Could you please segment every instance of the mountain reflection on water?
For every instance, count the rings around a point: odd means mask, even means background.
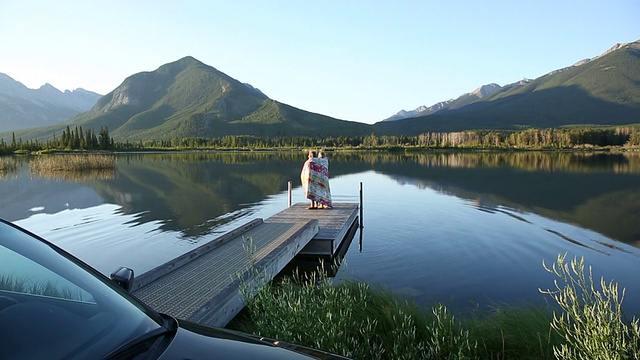
[[[70,207],[87,207],[102,203],[118,204],[124,214],[136,215],[135,222],[158,222],[161,230],[181,232],[186,238],[204,236],[225,223],[250,215],[250,206],[286,189],[288,180],[299,186],[299,171],[305,155],[301,151],[288,152],[197,152],[117,154],[116,174],[99,174],[94,177],[89,173],[61,173],[58,178],[49,173],[45,176],[28,173],[28,158],[20,157],[14,171],[1,173],[0,182],[2,217],[13,221],[32,216],[30,209],[40,207],[47,213],[54,213]],[[640,156],[636,153],[492,152],[378,152],[374,153],[352,152],[330,153],[332,178],[371,171],[383,174],[399,182],[432,189],[485,205],[478,206],[488,211],[487,204],[497,204],[574,224],[596,231],[616,240],[640,246]]]

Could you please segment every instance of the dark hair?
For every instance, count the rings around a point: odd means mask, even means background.
[[[317,155],[316,151],[311,151],[308,153],[312,154],[312,155],[314,158],[318,156]]]

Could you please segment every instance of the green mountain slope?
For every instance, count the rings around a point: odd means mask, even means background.
[[[344,121],[305,111],[271,100],[261,92],[232,78],[210,66],[206,65],[191,57],[185,58],[162,66],[155,71],[138,73],[129,77],[117,88],[100,99],[92,109],[56,126],[45,127],[16,132],[16,136],[26,139],[36,138],[44,140],[62,132],[66,127],[82,126],[84,130],[93,128],[96,132],[105,126],[116,141],[129,141],[191,137],[219,137],[227,135],[292,136],[308,135],[312,136],[345,135],[362,135],[370,133],[370,125],[354,122]]]
[[[416,134],[427,131],[458,131],[472,129],[516,129],[524,127],[557,127],[571,125],[618,125],[640,123],[640,41],[628,44],[585,63],[550,73],[521,86],[514,86],[457,109],[441,111],[431,115],[392,122],[378,123],[374,127],[377,133],[389,133]]]

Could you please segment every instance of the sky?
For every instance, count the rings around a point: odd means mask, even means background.
[[[128,75],[153,70],[189,55],[240,81],[258,88],[272,99],[305,110],[344,120],[372,123],[388,118],[402,109],[409,110],[454,98],[489,83],[504,85],[526,78],[533,79],[550,72],[599,55],[616,44],[640,40],[640,0],[548,0],[430,1],[390,0],[386,1],[330,0],[321,1],[167,0],[112,0],[108,1],[64,0],[0,0],[0,71],[34,90],[47,82],[62,91],[81,88],[105,95],[118,87]]]

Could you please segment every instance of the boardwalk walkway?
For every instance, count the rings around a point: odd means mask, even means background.
[[[311,248],[310,254],[317,253],[316,246],[324,251],[332,251],[337,247],[344,236],[357,217],[357,204],[336,204],[335,208],[330,210],[308,210],[301,204],[297,204],[265,220],[256,219],[191,251],[148,272],[136,277],[132,293],[155,310],[175,317],[213,326],[225,326],[244,306],[244,300],[240,290],[241,286],[253,286],[260,281],[267,281],[276,275],[298,254],[304,249]],[[260,269],[260,275],[256,276],[255,269]]]

